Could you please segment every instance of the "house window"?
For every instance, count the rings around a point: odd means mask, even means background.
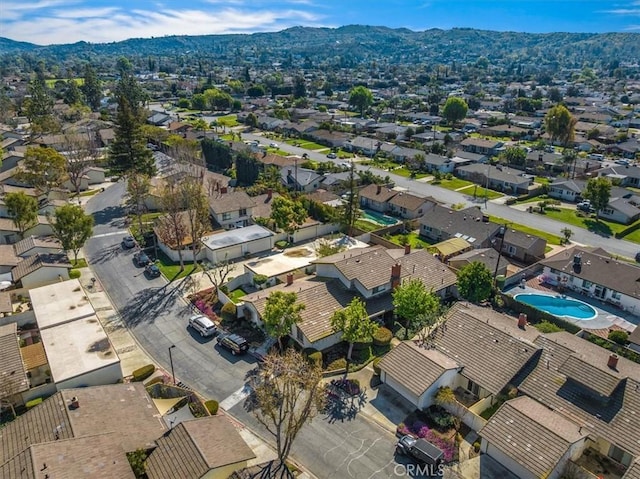
[[[516,248],[513,246],[509,245],[507,248],[507,254],[511,255],[515,255],[516,253]]]
[[[372,293],[372,294],[376,294],[380,292],[385,290],[385,286],[383,285],[381,286],[377,286],[373,288]]]
[[[296,338],[300,343],[304,343],[304,336],[301,330],[297,325],[296,328]]]
[[[247,210],[245,208],[241,208],[239,212],[239,215],[242,216],[246,216],[247,214]]]
[[[425,225],[423,225],[423,230],[429,232],[433,231],[432,230],[432,227]]]
[[[468,380],[467,386],[467,390],[469,391],[476,396],[479,396],[479,389],[480,389],[479,385],[470,380]]]
[[[614,210],[610,208],[604,208],[602,211],[603,214],[608,215],[612,215],[614,214]]]
[[[612,291],[611,297],[616,300],[620,300],[621,298],[621,293],[616,291]]]
[[[592,284],[590,281],[584,280],[583,280],[582,284],[582,288],[588,289],[591,288]]]
[[[222,214],[222,219],[223,221],[232,219],[231,218],[231,213],[227,212]]]

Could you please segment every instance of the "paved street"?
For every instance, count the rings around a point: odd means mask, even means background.
[[[358,170],[369,170],[383,177],[388,176],[400,187],[405,188],[422,196],[430,196],[448,205],[463,203],[470,206],[475,204],[490,214],[515,223],[525,224],[531,227],[557,235],[562,236],[560,231],[568,225],[537,214],[529,214],[494,201],[489,201],[486,206],[484,200],[479,198],[475,200],[470,196],[426,183],[417,181],[391,173],[387,171],[367,166],[359,165]],[[604,237],[580,228],[569,225],[573,232],[572,241],[582,244],[602,247],[611,253],[631,258],[640,250],[640,245],[611,237]],[[316,153],[297,147],[292,146],[282,142],[278,142],[279,148],[292,154],[301,155],[306,152],[312,160],[325,162],[330,160],[326,158],[326,153]],[[261,135],[242,133],[243,140],[258,141],[267,146],[270,141]]]
[[[215,341],[201,338],[185,326],[190,312],[182,297],[188,286],[183,282],[168,283],[162,278],[148,280],[132,262],[134,250],[123,250],[120,244],[127,231],[124,222],[124,210],[120,205],[125,189],[124,182],[119,182],[87,201],[86,211],[95,217],[94,237],[86,243],[84,251],[94,273],[110,296],[121,317],[145,351],[169,372],[168,347],[175,344],[172,354],[176,376],[179,380],[208,398],[217,399],[227,406],[232,414],[262,437],[269,440],[269,436],[244,407],[248,391],[244,387],[246,374],[255,367],[255,360],[249,356],[236,357],[214,346]],[[394,458],[394,438],[392,434],[360,416],[350,420],[332,422],[320,416],[302,431],[293,453],[293,457],[319,478],[393,478]]]

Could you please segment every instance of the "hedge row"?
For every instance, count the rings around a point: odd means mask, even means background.
[[[500,293],[503,301],[506,308],[510,309],[518,313],[525,313],[527,316],[527,321],[534,325],[541,322],[546,321],[555,325],[572,334],[574,334],[581,330],[579,326],[546,312],[538,309],[530,305],[517,301],[511,296]]]
[[[209,400],[204,403],[204,404],[207,409],[211,415],[216,415],[218,411],[219,407],[219,405],[218,401],[213,400]]]
[[[622,230],[616,233],[615,232],[615,237],[618,238],[623,238],[628,235],[639,229],[640,229],[640,221],[638,221],[629,226]]]
[[[392,331],[385,327],[379,327],[375,334],[373,338],[373,344],[376,346],[384,346],[389,345],[393,337]]]
[[[149,364],[137,369],[133,371],[132,376],[132,382],[138,382],[143,381],[152,375],[155,371],[155,365]]]

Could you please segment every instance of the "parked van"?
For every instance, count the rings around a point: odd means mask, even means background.
[[[216,332],[216,327],[214,323],[207,317],[202,315],[193,315],[189,320],[189,326],[199,333],[203,337],[208,337],[213,336]]]
[[[404,455],[409,456],[421,463],[431,465],[440,465],[443,461],[443,452],[436,446],[424,439],[420,438],[415,438],[409,435],[406,435],[401,437],[396,446],[397,452]]]
[[[594,160],[598,161],[602,161],[604,160],[604,156],[603,154],[599,154],[593,153],[588,155],[588,158]]]

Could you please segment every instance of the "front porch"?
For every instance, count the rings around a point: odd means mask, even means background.
[[[575,461],[570,462],[568,467],[571,468],[577,478],[592,479],[621,479],[625,473],[627,468],[623,465],[604,455],[592,448],[588,447],[579,458]]]

